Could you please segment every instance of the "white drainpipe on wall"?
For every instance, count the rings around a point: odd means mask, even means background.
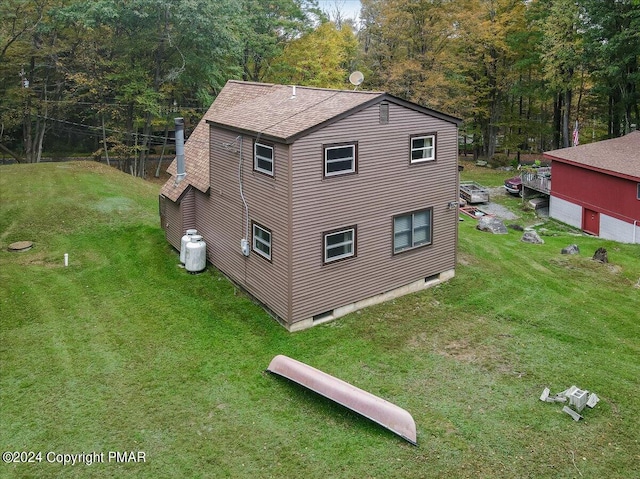
[[[636,244],[636,236],[637,226],[639,222],[638,220],[634,220],[633,227],[633,239],[632,243],[635,244]]]
[[[177,174],[175,180],[176,185],[182,181],[186,175],[184,153],[184,118],[175,118],[175,132],[176,154],[176,158]]]

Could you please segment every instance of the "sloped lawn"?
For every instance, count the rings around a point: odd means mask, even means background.
[[[419,478],[442,477],[639,477],[640,447],[637,429],[640,405],[640,246],[618,244],[580,235],[550,221],[543,245],[523,244],[517,231],[497,237],[476,230],[472,218],[460,223],[457,276],[447,284],[356,313],[311,330],[290,334],[213,268],[194,276],[177,267],[177,253],[165,242],[157,214],[158,187],[93,162],[0,166],[0,443],[2,451],[41,451],[41,462],[0,464],[0,477],[130,477]],[[411,412],[418,426],[418,448],[364,418],[264,371],[275,354],[287,354],[393,402]],[[597,393],[602,401],[578,423],[562,412],[562,406],[537,400],[546,385],[556,393],[574,385]],[[104,453],[104,463],[61,465],[62,454]],[[108,463],[109,451],[132,452],[146,462]],[[18,240],[33,240],[36,247],[25,253],[8,253],[7,245]],[[610,264],[595,263],[589,258],[601,246],[608,249]],[[574,242],[581,248],[579,256],[560,256],[560,249]],[[69,253],[69,267],[63,267],[64,253]]]

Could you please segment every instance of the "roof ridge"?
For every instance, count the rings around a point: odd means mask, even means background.
[[[342,92],[375,95],[385,94],[387,92],[376,90],[361,90],[357,91],[344,88],[340,89],[326,87],[322,87],[293,84],[277,84],[262,82],[248,81],[231,79],[227,82],[238,84],[260,86],[266,86],[280,88],[286,88],[295,86],[298,89],[314,90],[319,91]]]
[[[308,106],[306,109],[298,111],[290,116],[282,118],[276,122],[268,126],[263,128],[258,134],[258,139],[263,131],[270,129],[277,125],[286,121],[289,121],[298,116],[305,113],[308,109],[313,108],[336,97],[339,93],[346,93],[342,90],[323,89],[321,90],[333,92],[332,94]],[[384,93],[380,93],[375,96],[384,95]]]

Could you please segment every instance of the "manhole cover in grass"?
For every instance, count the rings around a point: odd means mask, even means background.
[[[30,250],[33,246],[33,242],[31,241],[19,241],[13,243],[9,245],[8,250],[14,252],[24,252]]]

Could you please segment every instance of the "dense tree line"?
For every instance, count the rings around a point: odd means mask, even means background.
[[[21,161],[38,162],[43,151],[90,151],[106,157],[118,155],[122,167],[138,175],[144,174],[146,153],[164,146],[174,116],[183,116],[195,124],[228,78],[350,89],[348,72],[359,69],[366,75],[362,88],[382,90],[418,103],[454,114],[465,120],[461,131],[465,146],[477,156],[492,157],[498,152],[535,151],[570,146],[576,124],[582,142],[623,135],[639,123],[640,0],[363,0],[359,22],[345,18],[337,8],[328,16],[311,0],[4,0],[0,5],[0,151]]]

